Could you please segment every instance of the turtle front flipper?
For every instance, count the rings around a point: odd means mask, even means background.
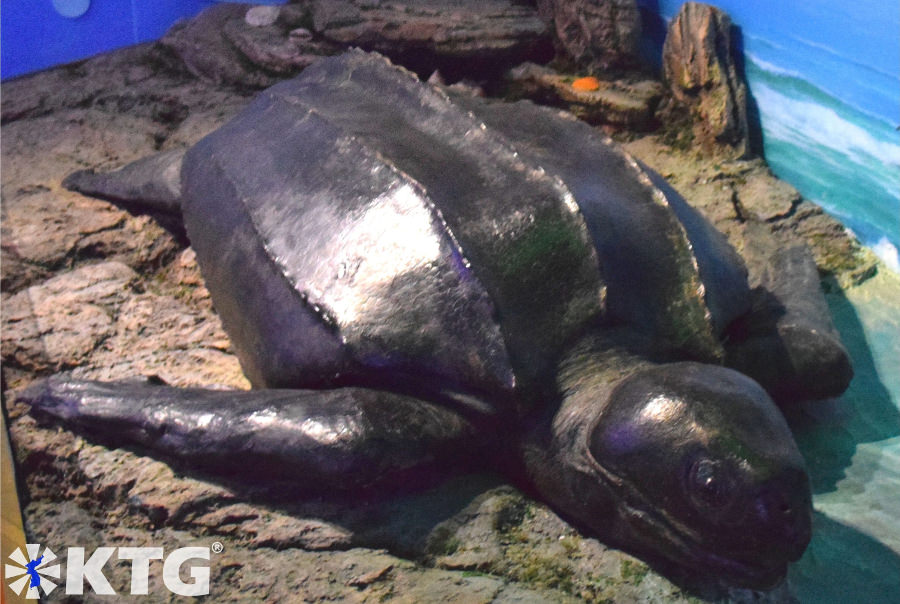
[[[258,480],[274,479],[295,482],[301,489],[319,492],[347,491],[418,483],[476,456],[484,450],[477,444],[485,441],[472,423],[454,412],[409,396],[362,388],[344,388],[320,391],[302,390],[233,391],[177,388],[146,381],[106,382],[76,380],[57,375],[30,387],[17,397],[32,406],[32,416],[54,420],[115,445],[137,444],[163,455],[219,475],[249,477]]]
[[[92,170],[82,170],[69,175],[62,183],[66,188],[86,195],[122,204],[128,208],[173,215],[180,215],[181,186],[181,166],[185,152],[183,148],[158,153],[138,160],[111,172],[97,173]]]

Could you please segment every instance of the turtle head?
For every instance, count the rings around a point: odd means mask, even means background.
[[[785,576],[788,563],[800,558],[811,537],[811,493],[803,461],[786,422],[772,400],[756,382],[735,371],[716,366],[685,362],[646,367],[594,393],[603,397],[568,413],[564,402],[562,423],[554,419],[554,440],[568,433],[569,455],[556,458],[569,468],[558,472],[556,492],[569,501],[557,501],[591,529],[626,550],[702,575],[724,579],[731,584],[760,589],[771,588]]]

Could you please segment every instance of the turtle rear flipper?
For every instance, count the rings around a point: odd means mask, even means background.
[[[121,204],[130,210],[141,210],[156,213],[180,215],[181,185],[181,165],[185,153],[185,149],[175,149],[162,152],[140,159],[112,172],[97,173],[92,170],[83,170],[74,173],[65,178],[62,184],[66,188],[90,196]]]
[[[433,475],[443,475],[484,451],[477,443],[486,441],[473,424],[454,412],[415,398],[366,388],[343,388],[319,391],[299,390],[236,391],[174,388],[149,381],[101,382],[76,380],[59,375],[33,385],[17,396],[31,406],[34,417],[59,421],[69,427],[95,435],[110,444],[140,446],[219,475],[292,482],[302,490],[317,492],[342,492],[414,484]]]
[[[779,248],[769,256],[758,287],[753,290],[753,310],[732,325],[726,345],[726,365],[754,378],[780,403],[838,396],[846,390],[854,374],[849,355],[832,321],[828,307],[820,287],[820,279],[814,259],[806,245]]]

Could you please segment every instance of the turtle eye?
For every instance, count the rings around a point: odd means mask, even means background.
[[[705,457],[696,460],[691,464],[687,478],[687,493],[693,504],[702,509],[720,509],[726,507],[734,498],[734,482],[726,466]]]

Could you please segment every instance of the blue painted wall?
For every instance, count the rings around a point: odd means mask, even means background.
[[[76,18],[68,18],[61,15],[50,0],[3,0],[0,12],[0,75],[6,79],[59,64],[79,60],[102,52],[159,38],[178,19],[193,16],[205,8],[216,4],[217,0],[90,0],[87,12]],[[253,0],[257,4],[280,4],[286,0]]]

